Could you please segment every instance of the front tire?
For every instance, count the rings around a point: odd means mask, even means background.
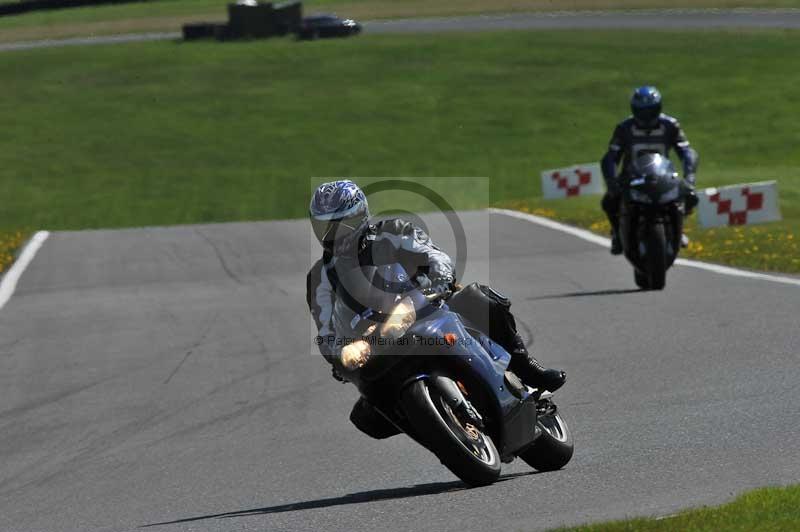
[[[647,238],[647,254],[646,261],[648,269],[648,288],[652,290],[663,290],[665,286],[667,265],[666,254],[666,241],[664,225],[659,223],[653,226]]]
[[[402,394],[402,404],[415,434],[422,439],[446,467],[465,483],[471,486],[481,486],[491,484],[499,478],[501,465],[498,452],[490,437],[472,425],[463,426],[434,384],[424,380],[419,380],[410,385]]]
[[[527,464],[539,471],[553,471],[563,468],[572,458],[574,451],[574,441],[570,430],[558,412],[554,412],[538,417],[537,426],[543,431],[529,448],[519,455]]]

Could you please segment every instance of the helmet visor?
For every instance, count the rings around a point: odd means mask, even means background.
[[[360,226],[364,219],[364,215],[360,214],[354,216],[331,220],[320,220],[313,218],[311,220],[312,228],[316,237],[320,243],[332,243],[353,234]]]
[[[661,107],[657,105],[641,107],[635,107],[633,110],[634,117],[638,123],[649,125],[657,123],[661,111]]]

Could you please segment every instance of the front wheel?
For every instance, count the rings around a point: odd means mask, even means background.
[[[667,266],[666,251],[666,239],[664,225],[660,223],[652,227],[647,238],[646,247],[647,254],[646,259],[648,274],[648,288],[652,290],[663,290],[665,286]]]
[[[418,436],[424,441],[446,467],[469,486],[479,486],[491,484],[499,478],[501,465],[497,450],[490,437],[473,425],[460,421],[453,410],[435,384],[424,380],[419,380],[410,385],[403,393],[402,404],[408,417],[408,421]]]
[[[563,468],[572,458],[574,450],[574,442],[571,432],[561,416],[556,410],[552,412],[540,415],[537,421],[537,425],[542,432],[532,445],[519,455],[527,464],[539,471],[553,471]]]

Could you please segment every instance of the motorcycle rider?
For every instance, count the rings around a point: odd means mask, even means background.
[[[657,153],[667,158],[671,149],[675,151],[683,164],[686,215],[690,214],[698,201],[694,191],[695,187],[698,158],[697,152],[691,148],[688,140],[677,119],[662,113],[662,96],[655,86],[643,86],[634,90],[630,103],[632,115],[618,124],[613,133],[608,149],[601,162],[602,171],[607,187],[607,191],[602,200],[601,205],[607,216],[611,225],[611,254],[620,255],[623,251],[619,233],[619,211],[621,192],[620,182],[629,176],[631,166],[642,154]],[[685,235],[681,238],[683,247],[689,244]],[[617,166],[622,163],[621,171],[617,175]]]
[[[337,295],[336,263],[341,257],[356,256],[361,264],[377,262],[377,256],[381,258],[380,263],[400,262],[426,295],[438,295],[444,299],[450,298],[456,288],[456,273],[450,257],[433,243],[425,231],[411,223],[400,219],[371,221],[366,195],[356,184],[348,179],[323,184],[318,187],[311,198],[309,212],[312,228],[323,249],[323,255],[312,267],[307,276],[307,302],[318,329],[317,343],[324,358],[330,363],[338,355],[335,342],[336,332],[332,324],[333,310]],[[554,391],[564,384],[567,375],[563,371],[544,368],[528,351],[521,337],[516,330],[507,299],[486,286],[478,297],[498,298],[498,305],[491,305],[510,325],[511,334],[503,339],[495,338],[511,355],[510,369],[527,385]],[[351,415],[351,420],[360,429],[373,437],[384,438],[397,433],[395,428],[361,398],[356,404]],[[334,378],[343,380],[333,368]]]

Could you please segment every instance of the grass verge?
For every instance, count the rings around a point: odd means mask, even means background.
[[[14,260],[16,251],[23,243],[27,237],[26,232],[20,231],[0,231],[0,274],[11,265]]]
[[[781,488],[765,488],[746,493],[730,503],[719,507],[695,509],[664,518],[637,519],[559,529],[559,532],[669,532],[678,530],[685,532],[748,532],[756,530],[760,532],[779,532],[800,529],[800,486]]]
[[[226,5],[229,0],[156,0],[148,2],[36,12],[23,15],[0,18],[0,42],[144,32],[178,31],[183,23],[201,21],[221,21],[226,19]],[[800,0],[672,0],[495,0],[488,2],[481,0],[312,0],[304,2],[305,12],[333,12],[363,20],[386,18],[430,16],[444,16],[531,11],[625,9],[648,8],[700,8],[767,7],[800,7]]]
[[[22,228],[75,229],[304,217],[311,176],[491,176],[490,193],[477,199],[468,187],[452,186],[449,200],[460,208],[515,202],[529,209],[547,207],[563,219],[590,226],[602,218],[596,199],[546,203],[539,199],[539,170],[598,159],[604,151],[614,124],[626,114],[629,89],[644,82],[657,83],[665,94],[667,111],[679,116],[703,160],[699,178],[702,186],[778,178],[781,189],[782,223],[729,231],[691,232],[699,246],[688,255],[758,269],[800,271],[793,240],[800,232],[799,132],[794,115],[794,87],[800,85],[800,32],[661,33],[656,41],[646,32],[516,32],[448,35],[368,36],[356,39],[298,44],[289,40],[220,44],[149,43],[27,51],[4,55],[0,68],[5,90],[0,109],[7,122],[0,134],[0,197],[9,198],[0,210],[0,232]],[[647,63],[630,41],[647,42]]]

